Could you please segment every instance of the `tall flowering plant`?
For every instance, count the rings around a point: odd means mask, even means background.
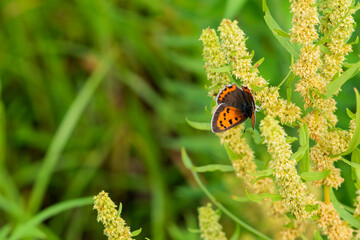
[[[254,139],[261,137],[259,144],[265,144],[272,159],[264,169],[258,169],[254,161],[254,152],[243,135],[245,126],[239,125],[217,135],[229,154],[236,176],[242,178],[249,198],[264,205],[270,203],[272,216],[283,218],[285,223],[279,238],[292,239],[302,235],[309,225],[315,225],[315,236],[326,235],[328,239],[351,239],[359,235],[360,222],[357,218],[360,214],[359,196],[355,201],[355,209],[344,210],[332,190],[339,188],[344,181],[340,169],[334,165],[334,161],[342,161],[352,166],[355,185],[360,190],[359,178],[360,174],[360,151],[357,147],[359,142],[360,128],[360,96],[355,88],[356,114],[347,111],[351,120],[347,129],[341,129],[336,126],[338,119],[335,114],[336,104],[334,97],[341,90],[341,86],[360,70],[360,62],[347,64],[344,69],[345,56],[352,51],[352,43],[348,42],[354,30],[354,23],[353,15],[359,7],[348,0],[322,1],[318,3],[314,0],[290,0],[293,17],[290,33],[284,32],[272,17],[264,1],[263,5],[266,22],[280,43],[291,55],[295,62],[291,64],[289,75],[277,86],[271,86],[261,75],[258,69],[260,62],[252,63],[252,56],[247,49],[245,33],[240,29],[236,21],[224,19],[216,31],[209,28],[203,30],[200,39],[203,44],[203,54],[208,82],[209,95],[214,98],[225,85],[235,83],[248,86],[252,91],[256,102],[260,105],[265,116],[260,122],[259,131],[253,130]],[[242,222],[215,199],[202,183],[198,175],[199,168],[193,166],[184,149],[183,159],[187,167],[191,169],[196,179],[205,192],[218,208],[227,214],[247,230],[264,239],[269,239],[260,232]],[[299,92],[303,100],[303,107],[291,101],[291,88],[286,98],[280,96],[279,89],[285,81],[289,83],[295,79],[295,91]],[[203,207],[199,217],[200,221],[202,236],[210,236],[213,231],[206,229],[216,225],[219,230],[218,218],[208,218],[204,221],[204,212],[208,207]],[[291,147],[292,142],[284,128],[285,125],[298,128],[300,148],[294,153]],[[315,187],[323,191],[323,197],[316,197],[305,182],[312,182]],[[209,128],[209,125],[189,121],[190,125],[203,129]],[[351,162],[343,157],[350,154]],[[218,239],[215,237],[204,237],[204,239]],[[208,223],[211,219],[215,219],[213,224]],[[221,240],[225,237],[221,231]],[[225,165],[222,170],[227,170]]]

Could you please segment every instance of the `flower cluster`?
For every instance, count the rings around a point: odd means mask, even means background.
[[[316,0],[291,0],[292,4],[291,5],[291,11],[293,14],[293,26],[291,30],[291,41],[296,42],[306,45],[311,43],[318,38],[318,34],[315,27],[319,22],[318,15],[316,7]]]
[[[199,211],[199,216],[198,214],[201,234],[202,239],[207,240],[225,240],[227,239],[224,232],[223,232],[222,227],[219,223],[219,220],[220,216],[211,208],[211,204],[209,202],[206,206],[201,207],[197,210]]]
[[[346,55],[352,51],[351,45],[346,43],[350,37],[354,30],[354,20],[352,16],[354,9],[351,9],[353,0],[334,0],[330,1],[325,1],[321,4],[319,9],[322,14],[320,28],[320,32],[324,35],[330,34],[329,38],[332,40],[324,43],[324,45],[330,51],[324,53],[322,58],[324,63],[323,67],[321,69],[322,75],[327,79],[332,79],[335,74],[339,72],[340,74],[342,71],[342,65]],[[338,23],[340,25],[337,27]]]
[[[319,140],[316,145],[311,148],[310,157],[316,165],[316,169],[319,171],[331,170],[330,175],[324,179],[317,181],[315,184],[319,186],[326,185],[337,189],[342,183],[343,179],[340,175],[340,170],[333,165],[334,161],[340,160],[340,157],[331,157],[331,155],[338,154],[346,150],[351,139],[351,135],[346,131],[339,131],[329,132],[321,138]]]
[[[320,206],[318,212],[319,219],[316,221],[318,225],[322,228],[323,232],[327,235],[330,240],[347,240],[351,238],[352,237],[353,229],[348,226],[347,225],[344,221],[342,221],[340,217],[336,211],[331,204],[326,204],[322,202],[320,202]]]
[[[291,221],[286,225],[289,227],[285,227],[281,232],[281,238],[284,239],[289,240],[293,240],[297,239],[297,237],[301,236],[301,235],[304,231],[306,227],[306,225],[304,221],[298,221],[294,220],[296,221]]]
[[[262,106],[266,113],[274,117],[278,117],[283,124],[290,124],[295,122],[295,120],[300,119],[301,110],[298,106],[279,97],[278,88],[269,87],[267,81],[260,76],[257,67],[252,65],[251,57],[245,45],[245,34],[237,25],[237,21],[232,21],[224,19],[221,23],[218,29],[220,33],[221,42],[213,29],[207,29],[203,30],[200,40],[202,40],[204,46],[203,55],[205,62],[205,68],[207,72],[208,78],[211,82],[209,94],[215,97],[217,92],[221,90],[223,86],[230,83],[230,81],[226,73],[214,71],[214,68],[218,68],[230,65],[232,66],[232,73],[236,78],[240,79],[245,86],[256,87],[262,89],[254,94],[255,100],[261,102]],[[246,183],[250,183],[255,177],[248,174],[256,171],[256,167],[253,161],[254,157],[253,152],[245,141],[241,136],[241,125],[222,134],[219,134],[222,142],[228,144],[231,150],[244,156],[233,163],[235,169],[238,176],[244,177]],[[247,185],[257,192],[267,191],[268,193],[272,188],[271,179],[263,179],[256,182],[255,186]]]
[[[224,52],[221,49],[219,39],[214,29],[207,28],[203,30],[200,39],[203,43],[203,56],[205,60],[205,67],[207,75],[207,79],[211,81],[210,89],[209,94],[211,96],[216,96],[219,91],[223,88],[223,86],[229,83],[229,79],[226,73],[222,72],[215,72],[211,69],[222,67],[227,64]]]
[[[283,203],[296,217],[299,220],[305,220],[312,216],[313,212],[306,210],[306,206],[315,205],[316,201],[312,195],[310,195],[305,184],[301,181],[300,177],[297,173],[295,160],[291,158],[292,153],[290,144],[286,142],[286,134],[282,127],[279,124],[279,122],[268,115],[261,121],[260,126],[261,134],[265,139],[264,141],[267,145],[268,151],[272,156],[272,161],[270,162],[270,166],[274,171],[274,176],[279,187],[280,195],[284,198]]]
[[[125,222],[120,216],[113,201],[109,197],[107,192],[102,191],[98,195],[94,197],[94,209],[98,210],[97,221],[102,222],[104,226],[104,234],[111,240],[132,240],[131,235],[130,228],[125,226]]]
[[[283,239],[294,239],[304,231],[306,221],[313,217],[319,217],[315,221],[329,239],[350,239],[354,231],[342,221],[329,201],[329,191],[330,187],[337,189],[344,180],[341,176],[340,171],[333,163],[341,158],[333,156],[347,150],[355,129],[355,120],[350,121],[349,131],[334,128],[338,120],[335,114],[336,102],[332,97],[325,99],[324,95],[328,90],[329,83],[342,73],[342,65],[346,55],[353,50],[347,42],[354,30],[354,21],[352,15],[354,11],[351,0],[320,1],[312,0],[290,0],[293,16],[290,41],[302,46],[297,60],[291,67],[292,73],[299,77],[295,90],[302,96],[307,114],[303,117],[299,107],[279,96],[279,87],[272,87],[259,73],[258,66],[252,64],[252,55],[248,51],[245,44],[245,34],[237,25],[237,21],[223,20],[218,28],[220,39],[214,29],[205,29],[202,34],[201,39],[204,45],[204,52],[205,66],[211,85],[209,93],[214,98],[223,86],[230,83],[232,75],[243,84],[254,90],[254,98],[260,104],[266,116],[260,123],[260,131],[272,159],[268,166],[274,171],[273,176],[283,200],[278,202],[273,202],[271,210],[274,216],[282,216],[287,212],[295,216],[296,220],[290,220],[289,227],[285,228],[282,234]],[[309,155],[316,171],[323,171],[330,170],[330,174],[325,178],[314,182],[315,186],[324,186],[325,203],[316,200],[300,177],[296,170],[297,163],[293,158],[291,147],[284,129],[280,124],[296,125],[296,121],[304,123],[307,127],[310,139],[314,140],[315,144],[311,147]],[[222,143],[227,145],[232,151],[240,157],[232,162],[237,175],[243,178],[248,187],[258,193],[267,192],[275,192],[274,183],[271,178],[264,178],[257,181],[256,177],[250,173],[256,172],[256,166],[254,162],[254,151],[250,148],[242,134],[244,127],[240,125],[218,135]],[[357,197],[355,216],[360,215],[359,197]],[[230,72],[219,71],[219,68],[230,70]]]

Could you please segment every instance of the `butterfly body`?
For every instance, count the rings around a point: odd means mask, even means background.
[[[248,117],[252,119],[252,123],[253,129],[255,124],[255,102],[250,90],[245,86],[240,89],[236,84],[232,84],[224,87],[219,93],[216,100],[218,105],[217,109],[215,111],[211,123],[213,133],[221,132],[225,131],[238,125],[245,121]]]

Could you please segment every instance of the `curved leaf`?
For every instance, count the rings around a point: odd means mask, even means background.
[[[360,96],[358,91],[355,87],[354,89],[356,97],[356,124],[354,133],[349,145],[348,149],[344,152],[339,154],[333,155],[332,156],[332,157],[343,156],[350,154],[358,145],[359,144],[360,128]]]
[[[343,84],[347,81],[353,77],[359,72],[360,68],[360,62],[357,63],[353,65],[349,68],[342,74],[337,78],[328,84],[327,88],[327,92],[323,94],[322,95],[323,98],[326,99],[330,97],[339,89],[340,89]]]
[[[332,189],[330,189],[330,195],[333,206],[343,220],[344,220],[352,226],[357,229],[360,229],[360,222],[352,215],[344,209],[338,201]]]
[[[198,122],[192,121],[186,118],[186,122],[192,127],[199,130],[207,130],[207,131],[211,130],[211,123],[209,122]]]
[[[358,189],[360,189],[360,150],[357,148],[352,152],[351,161],[353,163],[359,164],[359,167],[356,167],[351,169],[352,174],[352,178],[354,182],[355,187]]]
[[[299,52],[290,41],[291,40],[287,37],[281,36],[283,34],[279,34],[279,32],[284,32],[278,24],[271,15],[266,3],[266,0],[263,0],[263,10],[265,13],[264,19],[269,28],[280,43],[289,53],[295,57],[297,57]]]
[[[234,161],[242,158],[245,154],[240,154],[233,152],[231,148],[227,145],[229,144],[224,143],[225,148],[228,155],[230,159],[230,160]]]
[[[330,169],[328,169],[328,170],[320,172],[306,172],[300,173],[300,177],[307,182],[310,181],[317,181],[326,178],[330,173]]]
[[[281,195],[277,194],[269,193],[253,194],[249,194],[247,190],[247,188],[245,191],[247,195],[247,196],[251,201],[256,202],[260,202],[264,199],[266,198],[270,198],[273,201],[279,201],[283,199]]]
[[[193,167],[193,170],[197,172],[211,172],[215,171],[228,172],[234,172],[234,167],[231,165],[212,164],[211,164],[208,165],[196,167]]]

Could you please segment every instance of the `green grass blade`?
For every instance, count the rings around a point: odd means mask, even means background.
[[[62,152],[76,125],[99,84],[104,78],[111,66],[111,56],[108,55],[103,58],[94,72],[87,81],[71,105],[52,140],[44,158],[42,165],[36,178],[34,187],[31,193],[29,202],[28,211],[31,214],[37,211],[41,206],[44,195],[52,174]]]
[[[75,199],[64,202],[59,203],[45,209],[27,221],[17,226],[10,237],[9,240],[16,240],[22,238],[29,231],[47,219],[48,219],[62,212],[75,208],[90,205],[94,202],[92,197],[86,197],[84,198]]]

